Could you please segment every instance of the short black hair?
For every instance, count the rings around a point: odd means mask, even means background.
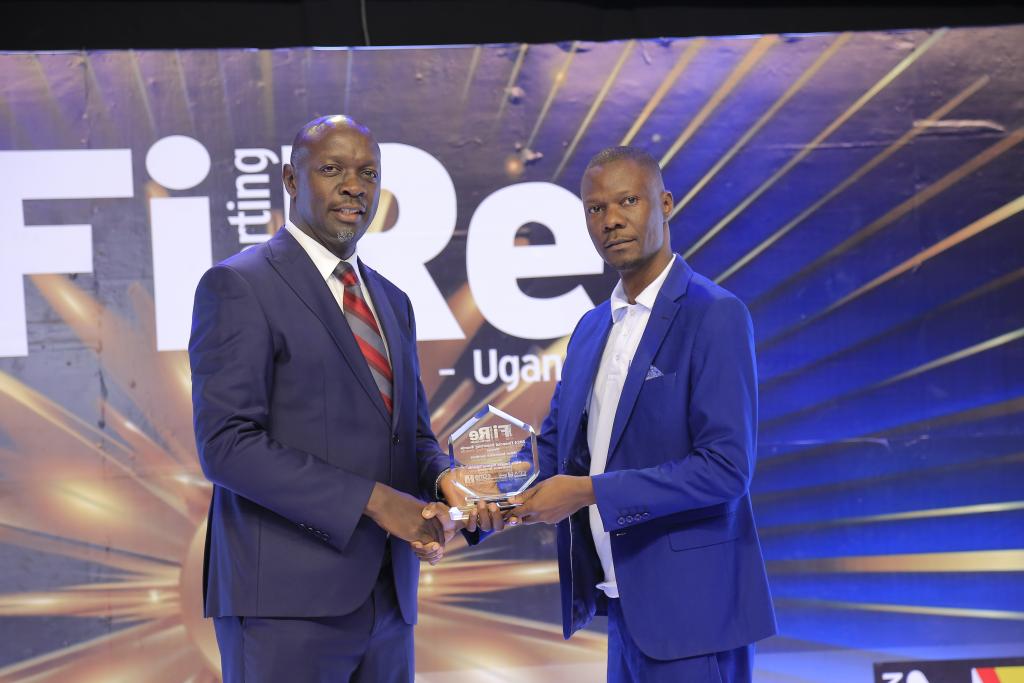
[[[601,150],[591,158],[586,167],[584,173],[596,166],[601,166],[623,160],[629,160],[651,171],[660,180],[662,179],[661,168],[657,160],[646,150],[638,147],[626,146],[612,146]]]

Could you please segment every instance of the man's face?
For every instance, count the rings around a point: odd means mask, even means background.
[[[295,205],[290,219],[340,258],[348,258],[354,251],[356,243],[369,227],[377,208],[380,185],[380,150],[373,139],[358,129],[342,124],[331,126],[326,124],[321,131],[314,130],[296,160],[295,168],[286,164],[284,171],[285,186]]]
[[[665,191],[654,173],[631,159],[622,159],[588,169],[582,180],[581,191],[589,234],[595,247],[604,260],[619,272],[635,270],[649,263],[660,252],[669,253],[670,246],[665,223],[673,207],[671,193]]]

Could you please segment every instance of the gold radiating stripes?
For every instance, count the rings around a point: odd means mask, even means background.
[[[848,517],[820,521],[765,527],[759,527],[758,532],[762,538],[814,531],[825,529],[857,525],[963,516],[981,514],[991,514],[1024,510],[1024,500],[1007,502],[913,510],[901,512]]]
[[[1000,335],[925,363],[873,384],[833,397],[821,402],[763,422],[761,427],[770,427],[789,422],[801,416],[815,412],[827,406],[835,405],[855,397],[864,395],[884,387],[929,371],[1012,342],[1024,337],[1024,327],[1010,332]]]
[[[819,313],[806,319],[794,330],[805,326],[901,275],[920,266],[925,262],[1024,210],[1024,194],[943,239],[937,243],[908,259],[838,300]]]
[[[260,50],[258,54],[258,60],[260,75],[259,87],[263,112],[263,124],[266,137],[270,140],[276,139],[276,109],[274,95],[274,81],[273,52],[269,50]],[[185,88],[184,73],[181,69],[179,61],[179,68],[182,88]],[[190,108],[191,104],[186,93],[186,106]],[[176,51],[175,58],[178,56]],[[191,109],[189,113],[191,118]]]
[[[501,102],[499,108],[492,125],[492,131],[498,124],[504,112],[509,100],[509,93],[516,83],[522,66],[529,47],[525,42],[520,47],[510,75],[505,87],[501,95]]]
[[[692,246],[684,254],[684,258],[689,258],[706,244],[807,156],[880,92],[915,62],[945,34],[948,29],[940,29],[933,34],[877,82],[788,161],[761,185],[739,203],[724,217],[710,229]]]
[[[770,571],[776,573],[939,573],[966,572],[1015,572],[1024,571],[1024,548],[1003,550],[965,551],[834,557],[794,560],[775,560],[767,563]]]
[[[855,444],[874,443],[881,448],[889,449],[889,440],[938,430],[949,427],[1003,417],[1024,412],[1024,397],[1012,399],[898,425],[883,430],[856,436],[837,442],[820,442],[809,448],[788,452],[768,458],[761,458],[758,463],[760,471],[786,465],[803,459],[831,454],[840,448]],[[853,488],[861,484],[855,481],[838,485],[814,486],[807,489],[755,494],[754,498],[758,501],[776,500],[809,492],[814,493],[826,489]],[[984,465],[994,462],[1006,464],[1024,461],[1024,452],[979,462]],[[878,482],[902,478],[911,475],[917,476],[921,470],[873,479]],[[980,465],[975,461],[965,465],[961,463],[931,469],[930,472]]]
[[[901,324],[835,352],[804,365],[774,376],[759,383],[759,387],[762,392],[795,376],[803,374],[845,355],[859,351],[887,336],[910,329],[926,320],[932,319],[959,306],[1009,285],[1024,278],[1024,266],[994,279],[964,294]]]
[[[578,144],[585,133],[618,76],[622,68],[635,46],[636,40],[628,41],[615,65],[599,91],[559,164],[556,169],[552,178],[552,183],[558,180],[568,161],[572,156]]]
[[[990,80],[988,76],[982,76],[965,89],[932,113],[921,122],[917,122],[897,140],[858,169],[838,185],[768,237],[716,277],[715,281],[720,283],[730,277],[803,222],[820,208],[850,187],[902,148],[927,129],[927,125],[920,125],[940,120],[987,84]]]
[[[578,49],[579,41],[573,41],[569,51],[554,78],[550,89],[537,120],[525,145],[526,149],[531,149],[538,133],[558,93],[565,81],[567,73]]]
[[[687,193],[677,202],[670,215],[670,220],[700,192],[717,174],[774,116],[789,100],[803,88],[806,84],[842,46],[848,42],[851,36],[849,33],[842,33],[829,46],[745,133],[737,141]]]
[[[131,50],[128,54],[132,72],[133,79],[137,88],[142,105],[146,115],[146,119],[149,125],[149,131],[152,137],[156,137],[159,132],[155,117],[153,113],[147,89],[142,74],[136,50]]]
[[[824,608],[895,613],[931,616],[1009,620],[1024,620],[1024,612],[1001,610],[989,610],[983,609],[906,605],[879,603],[865,603],[806,599],[778,598],[775,601],[777,605],[788,607]]]
[[[706,39],[700,38],[689,43],[671,70],[662,81],[637,118],[630,129],[619,143],[620,147],[629,145],[653,112],[658,106],[681,75],[706,43]]]
[[[772,47],[780,41],[779,35],[769,35],[761,38],[756,41],[729,75],[690,122],[659,161],[659,165],[664,168],[679,151],[692,137],[717,108],[745,78],[767,52]]]
[[[483,47],[478,45],[473,49],[466,80],[460,97],[460,102],[464,104],[468,96],[471,85],[477,68],[479,63]]]
[[[822,267],[827,263],[854,248],[886,227],[932,199],[964,178],[981,168],[1024,140],[1024,127],[1016,130],[924,189],[895,207],[775,286],[752,303],[750,308],[755,309],[774,298],[788,286]],[[764,342],[759,346],[764,347],[774,342],[774,338]]]
[[[928,432],[977,421],[999,418],[1024,412],[1024,396],[988,404],[968,409],[892,427],[883,432],[879,432],[876,436],[893,438],[928,431]]]
[[[843,479],[839,481],[765,493],[756,493],[752,496],[755,506],[768,505],[781,502],[833,495],[843,492],[860,491],[877,491],[892,484],[904,483],[908,480],[919,480],[923,476],[941,476],[987,469],[996,469],[1024,464],[1024,451],[1005,455],[932,466],[926,465],[916,469],[899,471],[891,474],[875,474],[856,479]],[[797,453],[787,454],[759,463],[761,470],[779,464],[789,464],[808,457],[826,455],[836,450],[836,443],[829,443],[824,446]],[[857,441],[879,442],[879,450],[891,451],[887,443],[879,439],[862,438]],[[837,445],[849,445],[851,440]]]
[[[32,66],[36,73],[36,79],[41,86],[46,102],[46,106],[53,123],[59,130],[60,146],[78,146],[78,142],[70,127],[67,119],[62,112],[59,100],[55,94],[52,85],[38,54],[29,54],[24,56],[26,62]]]
[[[1019,329],[1000,335],[926,363],[920,365],[881,382],[868,389],[871,390],[883,387],[963,359],[1015,341],[1024,337],[1024,327]]]

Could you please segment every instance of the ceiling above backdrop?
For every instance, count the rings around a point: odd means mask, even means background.
[[[972,2],[868,1],[864,2],[723,0],[690,2],[600,0],[580,1],[558,0],[112,0],[31,0],[4,3],[0,25],[0,51],[85,49],[257,47],[463,44],[467,43],[554,42],[575,39],[588,40],[810,32],[990,25],[1024,23],[1024,4],[1007,0],[979,0]]]

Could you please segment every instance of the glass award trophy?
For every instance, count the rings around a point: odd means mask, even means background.
[[[466,505],[451,507],[450,516],[454,521],[465,520],[478,502],[497,503],[499,509],[509,509],[515,506],[508,502],[508,498],[521,494],[535,481],[539,473],[536,433],[533,427],[488,404],[456,430],[448,439],[451,473],[453,485],[466,495]]]

